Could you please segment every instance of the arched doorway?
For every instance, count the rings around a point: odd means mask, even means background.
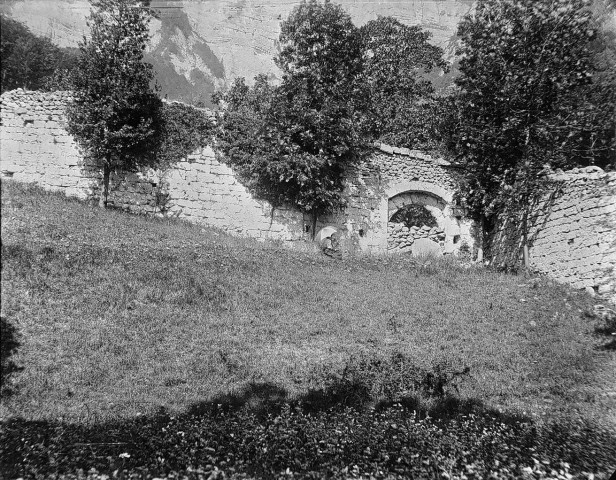
[[[461,217],[456,216],[451,206],[453,199],[452,193],[436,185],[425,182],[407,182],[393,187],[387,190],[388,198],[387,251],[391,253],[403,253],[412,251],[414,243],[419,239],[426,239],[434,243],[434,251],[444,253],[457,253],[462,244],[461,225]]]

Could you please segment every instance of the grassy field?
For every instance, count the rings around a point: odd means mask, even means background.
[[[140,217],[109,211],[13,182],[2,182],[2,316],[15,331],[19,345],[12,360],[19,369],[8,386],[13,393],[2,396],[0,417],[91,425],[152,414],[162,408],[179,414],[206,402],[241,401],[255,405],[277,399],[306,398],[359,359],[385,359],[399,353],[407,363],[429,370],[438,366],[454,371],[470,369],[457,383],[460,399],[488,408],[527,416],[537,423],[577,417],[616,426],[616,352],[603,348],[605,339],[593,334],[596,324],[583,313],[592,310],[593,298],[543,279],[509,275],[445,260],[377,257],[335,260],[315,252],[292,251],[275,244],[231,237],[219,231],[172,220]]]

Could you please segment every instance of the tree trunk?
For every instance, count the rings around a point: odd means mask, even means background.
[[[528,223],[530,195],[529,178],[530,161],[528,158],[528,146],[530,142],[530,129],[527,125],[526,131],[525,148],[525,168],[523,180],[524,182],[523,209],[524,207],[522,222],[522,242],[523,264],[525,270],[528,270],[530,262],[529,258],[528,239]]]
[[[317,232],[316,231],[317,219],[318,215],[316,211],[314,211],[312,217],[312,240],[314,241]]]
[[[109,163],[105,163],[103,169],[103,183],[101,193],[99,200],[99,208],[107,208],[109,190],[110,168],[108,164]]]
[[[479,234],[479,243],[477,251],[477,255],[476,262],[480,263],[484,261],[485,227],[485,218],[482,214],[480,219]]]
[[[524,209],[522,223],[522,236],[523,234],[522,243],[523,264],[525,270],[528,270],[530,265],[529,253],[528,242],[528,227],[529,205],[530,199],[527,191],[527,195],[525,195],[525,200],[526,198]]]

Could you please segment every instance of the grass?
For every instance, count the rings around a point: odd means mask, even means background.
[[[0,404],[0,418],[91,425],[128,420],[161,411],[183,414],[201,404],[240,397],[249,389],[259,385],[272,387],[243,397],[243,402],[254,405],[275,399],[304,399],[327,386],[328,378],[340,376],[353,359],[402,355],[410,363],[427,371],[441,364],[452,371],[470,369],[458,382],[460,402],[475,402],[493,410],[528,416],[539,424],[577,418],[615,426],[616,352],[602,348],[606,341],[593,333],[596,326],[584,313],[591,311],[594,299],[541,278],[506,275],[452,261],[398,257],[355,257],[337,261],[313,251],[291,251],[277,244],[231,237],[219,231],[174,220],[132,216],[114,211],[107,211],[29,186],[2,181],[2,317],[17,333],[18,348],[11,359],[17,369]]]

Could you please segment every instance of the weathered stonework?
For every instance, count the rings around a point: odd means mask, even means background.
[[[167,171],[151,170],[134,173],[116,173],[111,176],[110,205],[135,213],[173,215],[194,222],[217,227],[233,234],[279,240],[296,245],[310,246],[312,219],[291,208],[273,208],[267,202],[255,199],[237,179],[231,169],[218,161],[211,147],[194,152]],[[455,172],[448,163],[415,151],[378,145],[365,161],[347,172],[344,195],[348,205],[344,211],[317,219],[317,229],[325,225],[335,225],[341,229],[345,249],[350,252],[386,253],[388,241],[387,225],[392,215],[409,202],[423,204],[432,211],[446,237],[441,240],[445,252],[455,253],[454,237],[462,235],[472,244],[472,238],[464,220],[454,216],[451,204],[456,183]],[[78,148],[65,129],[64,109],[70,98],[70,92],[41,93],[16,90],[0,96],[2,153],[1,176],[24,182],[34,182],[48,189],[64,191],[68,195],[87,198],[98,196],[100,189],[100,173],[91,171],[84,165]]]
[[[429,227],[425,225],[421,227],[414,225],[409,228],[403,223],[388,222],[388,251],[397,251],[402,252],[411,251],[413,243],[420,238],[427,238],[444,248],[445,232],[437,227]]]
[[[597,167],[586,167],[550,175],[552,186],[548,191],[535,201],[529,219],[529,254],[531,268],[538,272],[544,273],[560,282],[569,284],[577,288],[585,288],[592,294],[598,294],[616,303],[616,172],[607,173]],[[519,266],[521,261],[522,236],[520,215],[508,212],[502,216],[492,240],[492,262],[498,266],[512,268]]]
[[[438,242],[445,253],[455,253],[463,245],[473,246],[472,225],[454,205],[457,177],[456,169],[447,162],[410,150],[378,145],[363,163],[347,172],[344,195],[348,205],[343,212],[318,219],[317,228],[329,224],[337,225],[343,233],[343,245],[348,252],[386,253],[389,245],[396,244],[390,251],[403,252],[409,249],[399,247],[426,238]],[[293,209],[274,209],[266,202],[256,199],[239,183],[231,169],[218,161],[211,147],[196,151],[167,171],[151,170],[135,173],[112,174],[110,204],[131,212],[176,216],[190,221],[223,229],[232,234],[280,240],[297,246],[310,247],[312,219]],[[553,175],[552,179],[559,184],[559,194],[541,198],[532,209],[529,236],[532,267],[556,279],[616,300],[616,173],[606,173],[594,167]],[[16,90],[0,96],[0,175],[22,182],[33,182],[47,189],[63,191],[68,195],[85,199],[98,195],[101,173],[88,170],[72,137],[66,133],[64,112],[70,92],[45,93]],[[521,242],[519,217],[510,212],[503,216],[492,242],[493,264],[512,267],[519,264]],[[390,222],[393,213],[409,204],[424,205],[434,216],[438,225],[434,230],[411,229],[407,232]]]

